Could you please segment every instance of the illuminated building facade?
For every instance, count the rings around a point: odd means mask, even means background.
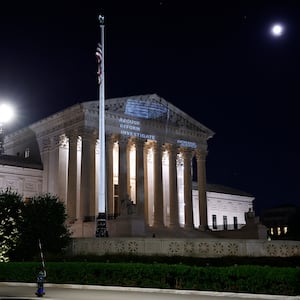
[[[186,232],[198,230],[203,231],[209,227],[213,229],[212,215],[208,217],[209,209],[216,214],[223,214],[218,209],[208,208],[206,184],[206,169],[207,141],[215,135],[212,131],[170,103],[155,94],[111,99],[105,100],[106,172],[106,184],[107,190],[106,209],[108,221],[108,232],[110,236],[147,236],[147,234],[158,234],[167,230],[175,232],[182,230]],[[95,219],[98,214],[98,173],[99,165],[98,130],[98,100],[77,104],[29,126],[8,136],[5,141],[5,153],[9,155],[30,151],[30,159],[41,162],[43,169],[39,180],[41,192],[48,192],[59,196],[65,203],[70,224],[74,236],[95,236]],[[237,229],[246,221],[241,217],[252,205],[253,197],[230,199],[242,203],[237,212]],[[209,199],[214,203],[221,199],[211,194]],[[218,215],[218,221],[223,217]],[[230,219],[235,220],[233,215]]]
[[[296,240],[300,240],[299,218],[300,216],[300,207],[293,205],[283,205],[271,208],[270,208],[263,211],[261,219],[263,224],[268,228],[268,235],[270,239],[274,240],[285,239]]]

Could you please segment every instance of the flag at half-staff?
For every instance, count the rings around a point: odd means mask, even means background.
[[[96,57],[98,65],[98,69],[97,73],[98,77],[98,84],[100,85],[102,81],[102,73],[103,75],[102,69],[103,57],[101,44],[99,42],[96,49]]]

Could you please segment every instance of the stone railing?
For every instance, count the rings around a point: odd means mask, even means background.
[[[281,257],[300,256],[300,241],[274,241],[260,240],[238,239],[194,239],[148,238],[73,238],[70,249],[72,255],[85,255],[90,254],[94,255],[113,254],[121,254],[154,255],[181,256],[208,257],[237,256],[276,256]]]

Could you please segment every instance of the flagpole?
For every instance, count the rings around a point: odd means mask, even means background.
[[[105,96],[104,89],[105,85],[104,82],[105,78],[104,73],[104,15],[99,15],[100,28],[101,32],[100,41],[101,57],[100,62],[98,59],[98,63],[100,63],[98,72],[99,80],[99,143],[99,176],[98,199],[98,212],[96,233],[96,237],[103,237],[107,236],[107,232],[106,219],[107,219],[106,212],[106,183],[105,176],[106,172],[105,163]]]
[[[40,253],[41,261],[43,270],[45,271],[45,267],[44,256],[42,250],[41,242],[39,238],[38,241],[38,242]]]

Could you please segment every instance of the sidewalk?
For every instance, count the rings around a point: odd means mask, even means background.
[[[185,290],[167,289],[147,288],[127,287],[105,286],[93,285],[61,284],[45,283],[45,289],[50,288],[55,288],[86,290],[120,291],[124,291],[150,293],[172,294],[181,295],[193,295],[204,296],[227,297],[232,297],[245,299],[254,297],[257,299],[290,300],[300,300],[300,296],[271,295],[261,294],[236,293],[228,292],[217,292],[205,291]],[[0,282],[0,300],[4,299],[1,293],[1,287],[32,287],[33,290],[36,286],[36,283],[12,282]],[[31,299],[36,299],[36,297],[32,297]],[[48,297],[47,300],[51,300]],[[19,297],[18,299],[23,299]],[[9,297],[10,299],[14,298]],[[29,299],[27,296],[26,299]]]

